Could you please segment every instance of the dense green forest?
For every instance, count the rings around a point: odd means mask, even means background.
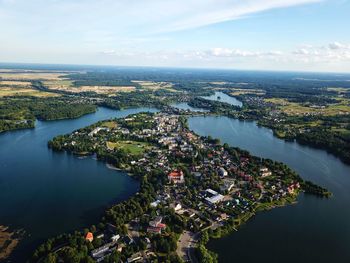
[[[64,97],[58,98],[45,98],[23,97],[20,98],[16,97],[8,97],[0,99],[0,132],[14,129],[29,128],[33,128],[35,119],[46,120],[53,120],[79,117],[85,114],[96,112],[96,106],[88,103],[81,103],[73,99]]]

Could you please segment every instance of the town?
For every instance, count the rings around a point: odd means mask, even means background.
[[[210,237],[218,237],[235,230],[257,212],[295,202],[299,192],[303,190],[307,192],[310,185],[304,181],[284,164],[253,156],[245,151],[222,144],[218,140],[208,137],[200,137],[187,127],[186,111],[170,108],[157,113],[140,113],[121,119],[106,120],[76,131],[71,134],[55,137],[48,145],[55,150],[62,150],[82,156],[92,155],[116,169],[120,169],[140,180],[140,189],[135,196],[108,209],[99,224],[72,235],[48,241],[51,249],[39,248],[34,255],[35,259],[51,258],[64,260],[70,256],[86,257],[93,262],[216,262],[216,256],[204,247]]]

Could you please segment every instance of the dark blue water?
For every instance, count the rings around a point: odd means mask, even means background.
[[[244,122],[223,117],[194,117],[189,120],[189,127],[200,135],[209,135],[233,146],[248,150],[254,155],[261,156],[284,162],[299,173],[304,179],[311,180],[329,189],[335,195],[330,200],[323,199],[308,195],[300,195],[298,204],[260,213],[252,219],[237,232],[223,238],[209,242],[208,248],[218,253],[220,262],[304,262],[329,262],[350,263],[350,166],[344,164],[332,155],[328,154],[324,151],[302,146],[296,143],[285,142],[273,136],[271,130],[257,127],[254,122]]]
[[[216,93],[210,96],[205,96],[201,97],[204,98],[208,100],[211,100],[223,102],[227,103],[231,105],[242,107],[242,102],[233,97],[226,94],[222,92],[214,92]]]
[[[47,148],[47,142],[55,136],[61,134],[65,134],[94,123],[100,120],[116,117],[122,117],[141,111],[154,111],[154,109],[142,108],[117,111],[99,107],[97,113],[86,115],[78,119],[45,122],[37,121],[35,129],[9,132],[0,134],[0,224],[10,226],[14,228],[23,228],[28,235],[23,241],[15,253],[15,262],[21,262],[40,241],[61,233],[76,230],[97,222],[105,208],[111,204],[125,199],[134,194],[138,188],[138,182],[122,172],[108,169],[103,162],[98,162],[90,157],[81,159],[75,156],[63,153],[56,153]]]

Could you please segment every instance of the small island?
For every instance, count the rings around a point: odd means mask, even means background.
[[[67,135],[58,136],[49,142],[48,146],[57,151],[65,151],[75,154],[92,155],[114,167],[126,171],[140,181],[140,188],[136,195],[126,201],[112,206],[107,210],[99,223],[87,229],[70,234],[65,234],[49,240],[36,250],[32,258],[32,262],[54,262],[61,260],[68,262],[136,262],[141,259],[147,259],[153,262],[217,262],[217,255],[206,249],[205,244],[211,238],[218,238],[235,230],[258,212],[276,207],[295,203],[299,192],[315,194],[322,197],[329,197],[330,193],[325,189],[303,179],[284,164],[254,156],[243,150],[230,146],[210,137],[201,137],[188,129],[186,112],[170,108],[157,113],[139,113],[125,118],[102,121]]]

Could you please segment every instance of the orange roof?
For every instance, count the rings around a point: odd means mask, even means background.
[[[85,239],[91,242],[93,241],[93,234],[90,232],[89,231],[86,235]]]
[[[178,171],[176,170],[169,173],[170,178],[171,177],[179,177],[184,174],[183,173],[182,171]]]

